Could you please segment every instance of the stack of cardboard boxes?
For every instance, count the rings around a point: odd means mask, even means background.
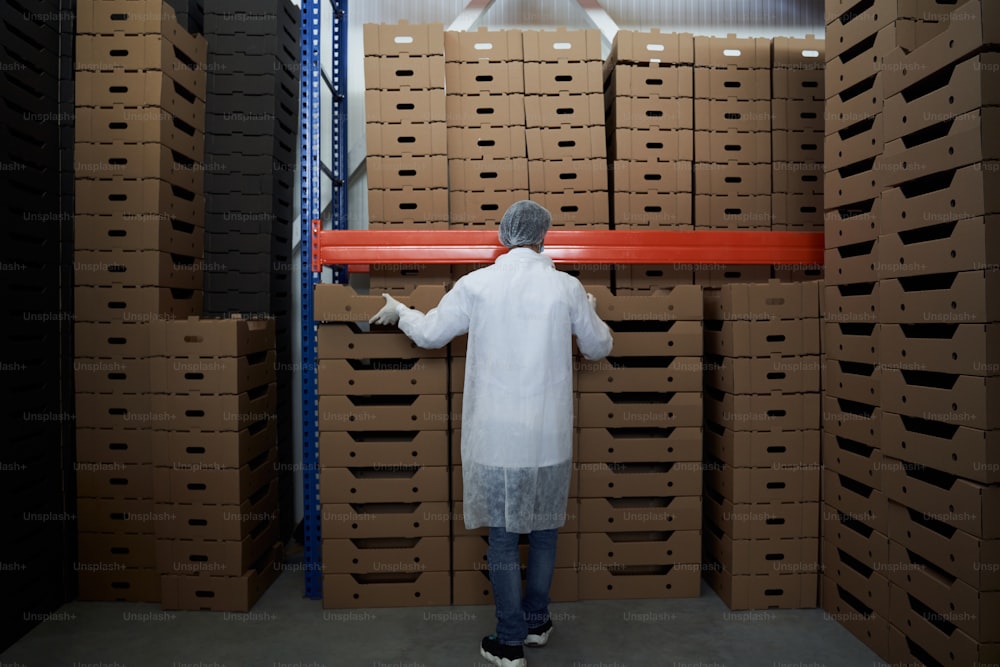
[[[705,537],[706,579],[731,609],[810,608],[817,605],[819,558],[818,540],[820,487],[820,384],[819,291],[817,282],[736,284],[706,290],[706,362]]]
[[[577,363],[580,520],[578,576],[580,599],[698,597],[700,580],[701,417],[702,289],[690,284],[643,295],[612,295],[609,290],[590,287],[597,300],[598,314],[612,326],[616,342],[611,357],[597,361],[581,360]]]
[[[823,157],[825,121],[824,64],[825,41],[808,35],[804,38],[775,37],[772,43],[771,127],[772,135],[772,229],[783,231],[823,231]]]
[[[444,34],[445,67],[447,86],[446,120],[447,124],[450,221],[452,227],[469,228],[496,227],[507,208],[516,201],[528,199],[528,165],[525,132],[525,109],[522,35],[520,30],[488,31],[484,28],[472,33],[449,31]]]
[[[449,460],[448,360],[444,349],[426,350],[417,347],[399,330],[368,331],[367,322],[385,303],[378,295],[362,296],[345,285],[321,285],[316,288],[315,316],[318,323],[318,371],[320,447],[320,500],[322,504],[323,572],[323,603],[325,608],[446,605],[451,601],[450,551]],[[426,312],[443,297],[443,288],[424,285],[399,299]]]
[[[526,133],[530,198],[551,211],[553,227],[608,227],[609,213],[607,194],[608,186],[603,106],[603,90],[600,33],[596,30],[568,30],[561,28],[554,31],[523,31]]]
[[[160,590],[153,552],[153,457],[148,435],[152,417],[149,321],[201,313],[204,199],[201,167],[204,149],[205,41],[184,31],[163,1],[90,0],[78,8],[77,66],[75,267],[77,464],[80,547],[80,594],[83,599],[159,600]]]
[[[280,573],[276,428],[275,340],[273,320],[213,319],[192,318],[151,324],[151,365],[153,469],[153,496],[155,504],[156,563],[160,574],[162,608],[247,612]]]
[[[694,227],[700,229],[771,229],[771,126],[770,121],[771,87],[771,57],[770,40],[765,38],[699,37],[694,39],[695,159],[694,197],[695,203]]]

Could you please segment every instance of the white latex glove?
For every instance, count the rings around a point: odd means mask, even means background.
[[[596,297],[592,294],[588,292],[587,295],[588,302],[592,309],[596,311],[597,303]]]
[[[370,324],[389,325],[396,325],[399,319],[399,308],[405,308],[404,305],[387,293],[383,293],[383,296],[386,300],[386,304],[369,320]]]

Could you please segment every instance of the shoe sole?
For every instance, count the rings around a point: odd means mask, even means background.
[[[498,667],[527,667],[527,662],[525,658],[517,659],[513,661],[505,658],[500,658],[487,652],[484,648],[480,648],[480,652],[482,657],[492,664]]]
[[[534,635],[530,634],[525,638],[524,643],[525,646],[536,648],[545,646],[547,643],[552,630],[550,629],[543,633],[538,635]]]

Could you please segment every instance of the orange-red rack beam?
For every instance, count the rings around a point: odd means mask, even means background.
[[[550,230],[545,236],[545,253],[557,263],[590,264],[768,264],[818,266],[823,264],[823,232],[807,232],[702,230]],[[325,265],[407,264],[488,264],[507,251],[500,243],[495,230],[316,230],[313,235],[313,271]]]

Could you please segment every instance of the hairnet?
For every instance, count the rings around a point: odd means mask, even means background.
[[[530,200],[522,200],[516,202],[509,207],[501,219],[499,229],[499,241],[508,248],[541,244],[550,225],[551,215],[544,207]]]

